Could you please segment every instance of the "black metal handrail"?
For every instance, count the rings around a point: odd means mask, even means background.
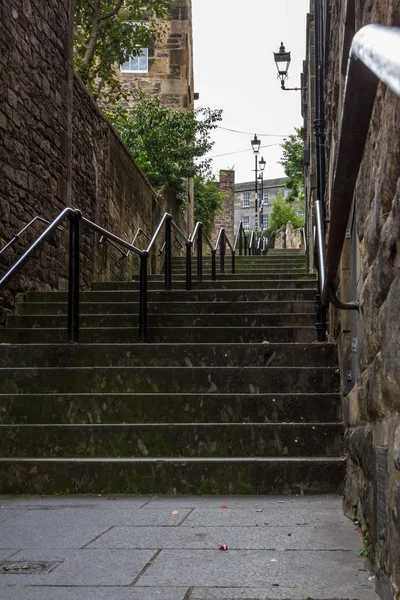
[[[247,237],[246,233],[243,226],[243,222],[241,221],[240,220],[239,224],[234,243],[234,250],[236,251],[238,245],[239,243],[239,256],[242,256],[244,249],[244,253],[246,257],[249,249]]]
[[[400,97],[400,28],[377,25],[367,25],[357,32],[352,43],[347,72],[336,164],[331,194],[331,210],[326,265],[324,276],[324,285],[321,285],[322,301],[326,306],[330,302],[342,310],[356,309],[360,306],[357,302],[343,303],[337,299],[335,288],[335,280],[340,261],[348,223],[354,196],[354,192],[364,151],[379,81],[387,85],[396,95]],[[322,227],[321,237],[324,245],[324,227]]]
[[[23,227],[18,233],[13,235],[9,242],[0,250],[0,255],[4,253],[7,249],[14,245],[21,237],[36,221],[42,222],[48,225],[50,225],[49,221],[40,216],[35,216],[32,220]],[[58,229],[63,232],[64,228],[59,225]]]
[[[137,248],[89,220],[84,217],[78,209],[67,207],[57,216],[6,273],[0,280],[0,290],[6,286],[30,259],[35,252],[40,248],[47,239],[60,225],[68,217],[70,222],[69,249],[68,301],[68,314],[67,318],[68,338],[70,342],[79,342],[79,284],[80,262],[80,225],[82,223],[87,228],[100,234],[114,243],[132,251],[142,257],[143,252]],[[145,315],[142,314],[144,307],[141,307],[139,316],[140,322],[145,321]]]
[[[203,239],[207,244],[211,253],[211,260],[212,280],[215,281],[217,277],[216,274],[216,252],[205,230],[205,225],[200,221],[195,224],[194,230],[189,239],[190,248],[187,252],[187,265],[188,263],[188,251],[190,255],[196,247],[197,251],[197,281],[202,281],[203,277]]]
[[[231,251],[232,265],[232,274],[235,274],[235,250],[227,237],[225,229],[221,228],[218,234],[217,240],[214,248],[215,252],[220,251],[220,272],[223,274],[225,271],[225,264],[226,246],[228,245]]]

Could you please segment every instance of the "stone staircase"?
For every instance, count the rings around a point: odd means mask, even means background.
[[[296,251],[271,251],[267,257],[236,257],[236,274],[218,275],[218,281],[212,283],[210,259],[204,259],[204,282],[193,282],[193,291],[185,291],[185,259],[173,258],[173,291],[163,290],[163,275],[149,276],[149,344],[137,344],[138,308],[138,282],[95,283],[90,291],[81,293],[81,344],[66,344],[66,294],[61,292],[29,292],[0,332],[0,493],[255,494],[286,493],[332,493],[340,490],[344,477],[345,464],[342,457],[342,429],[336,349],[333,345],[316,343],[314,303],[316,283],[314,276],[306,273],[304,256]]]

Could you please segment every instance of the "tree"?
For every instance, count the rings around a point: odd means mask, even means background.
[[[209,175],[196,175],[194,178],[194,211],[195,221],[200,221],[204,224],[206,232],[210,237],[211,234],[213,222],[216,215],[221,214],[222,210],[222,205],[224,197],[224,193],[219,191],[217,182]]]
[[[299,213],[303,212],[304,204],[302,201],[291,201],[283,197],[282,193],[278,192],[277,198],[273,201],[269,222],[269,226],[266,232],[267,237],[271,238],[281,227],[291,221],[295,228],[299,228],[304,226],[304,217],[298,214]]]
[[[304,142],[301,136],[301,131],[299,128],[295,128],[295,134],[290,135],[289,138],[285,138],[281,146],[283,150],[283,157],[280,162],[284,167],[285,174],[289,178],[286,184],[286,188],[290,191],[287,200],[290,202],[304,199],[304,173],[303,168],[304,146]]]
[[[117,77],[116,66],[126,61],[131,55],[136,56],[140,54],[141,48],[154,46],[154,42],[163,34],[162,22],[156,20],[165,17],[173,0],[76,0],[74,18],[74,67],[90,92],[94,95],[95,99],[107,104],[117,101],[123,96],[121,84]]]
[[[113,111],[109,111],[108,116],[131,154],[154,186],[169,185],[179,202],[184,206],[187,198],[187,179],[199,175],[206,175],[209,171],[211,160],[205,157],[215,143],[211,139],[211,132],[222,119],[222,111],[205,108],[184,111],[167,108],[162,105],[158,97],[147,97],[140,91],[135,96],[135,104],[129,109],[119,107]]]

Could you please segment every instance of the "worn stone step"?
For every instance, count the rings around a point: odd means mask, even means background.
[[[103,392],[124,393],[226,393],[321,392],[327,393],[339,391],[340,376],[333,368],[275,367],[101,367],[66,367],[50,368],[0,368],[0,376],[2,383],[2,393],[75,393],[99,393]]]
[[[34,347],[23,345],[0,345],[0,367],[23,367],[40,366],[55,367],[59,365],[70,366],[217,366],[310,366],[337,367],[337,347],[333,344],[206,344],[178,344],[73,344],[53,345],[39,344]]]
[[[151,327],[229,327],[242,326],[257,327],[274,326],[313,326],[315,318],[311,313],[265,314],[249,314],[245,313],[239,314],[197,314],[185,313],[180,315],[174,314],[149,315],[148,322]],[[67,315],[19,315],[7,317],[6,324],[8,328],[58,328],[67,327]],[[80,326],[88,328],[106,328],[139,327],[139,316],[126,314],[114,315],[80,315]]]
[[[281,279],[243,280],[243,279],[207,281],[192,281],[192,290],[218,290],[223,289],[227,290],[246,289],[294,289],[311,288],[315,287],[316,283],[315,279],[310,279],[307,275],[307,279]],[[105,291],[110,290],[115,291],[138,290],[140,285],[139,281],[124,281],[120,282],[94,282],[91,288],[95,291]],[[164,290],[164,280],[156,281],[148,280],[148,290]],[[186,290],[186,283],[184,279],[176,280],[172,280],[172,290]]]
[[[315,301],[276,301],[270,302],[266,301],[228,302],[218,301],[220,302],[198,302],[194,304],[189,302],[148,302],[148,314],[185,313],[192,313],[195,305],[196,313],[207,314],[245,313],[263,313],[270,314],[293,313],[306,313],[315,314]],[[126,303],[122,302],[80,302],[80,314],[139,314],[139,302]],[[20,315],[61,314],[67,314],[67,303],[59,302],[21,302],[16,305],[15,313]]]
[[[195,344],[202,343],[261,343],[266,341],[272,343],[312,343],[316,341],[316,334],[315,327],[294,327],[159,327],[148,327],[148,343],[191,343]],[[62,344],[68,341],[66,328],[33,328],[29,329],[9,328],[0,328],[0,343],[17,344],[38,344],[43,343]],[[79,339],[81,343],[137,343],[139,339],[138,327],[114,328],[85,328],[81,327]]]
[[[217,281],[224,281],[247,280],[252,281],[259,280],[263,281],[288,280],[315,280],[316,278],[315,274],[310,274],[304,271],[300,272],[271,273],[269,272],[245,272],[237,271],[233,275],[228,268],[226,273],[217,272]],[[176,282],[181,281],[186,283],[186,271],[172,269],[172,280]],[[161,274],[159,275],[149,275],[148,280],[152,282],[158,281],[164,283],[165,275]],[[202,271],[204,281],[211,279],[211,271],[207,270]],[[192,271],[192,282],[197,284],[196,277],[197,271]],[[97,284],[95,284],[93,289],[96,289]],[[99,288],[102,289],[100,284]]]
[[[304,269],[287,269],[283,272],[280,270],[273,271],[261,269],[245,269],[235,268],[235,272],[233,275],[230,265],[225,268],[225,272],[221,273],[218,267],[216,274],[217,280],[244,279],[289,279],[304,278],[315,279],[314,273],[309,273]],[[182,278],[185,281],[186,273],[186,268],[176,267],[172,267],[172,279]],[[208,267],[202,269],[203,280],[210,280],[212,276],[212,270]],[[155,280],[164,280],[165,273],[149,275],[149,278]],[[192,266],[192,280],[196,282],[197,272],[197,267],[194,263]]]
[[[307,301],[315,300],[316,289],[314,287],[305,289],[282,288],[266,289],[221,289],[217,290],[207,289],[199,289],[190,291],[182,290],[149,290],[148,297],[149,302],[161,302],[165,301],[176,302],[186,302],[191,303],[199,301],[207,301],[211,302],[224,301],[232,302],[241,301]],[[80,296],[80,302],[139,302],[139,290],[113,291],[98,290],[100,291],[81,291]],[[67,292],[28,292],[25,296],[26,302],[67,302]]]
[[[182,394],[114,394],[110,393],[94,394],[28,394],[0,394],[0,423],[5,424],[28,423],[81,424],[106,423],[181,423],[187,422],[198,423],[217,422],[222,423],[243,422],[247,423],[290,422],[341,422],[341,397],[338,393],[234,394],[200,394],[196,393]]]
[[[201,423],[192,424],[188,423],[175,424],[155,423],[154,424],[52,425],[0,425],[0,457],[6,458],[27,457],[33,458],[62,457],[80,458],[113,457],[156,457],[160,456],[183,457],[198,457],[307,456],[340,456],[342,449],[343,428],[342,424],[322,423],[285,424]]]
[[[83,494],[88,493],[107,494],[111,493],[138,494],[163,494],[167,495],[186,494],[299,494],[322,494],[341,493],[345,476],[346,464],[343,458],[312,457],[294,458],[169,458],[111,459],[0,459],[0,494]]]

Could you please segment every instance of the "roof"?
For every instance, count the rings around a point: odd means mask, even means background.
[[[269,188],[284,187],[288,180],[287,176],[282,178],[270,179],[264,180],[263,186],[265,190]],[[235,193],[249,190],[250,191],[254,190],[255,186],[255,179],[254,181],[239,183],[235,184],[234,189]]]

